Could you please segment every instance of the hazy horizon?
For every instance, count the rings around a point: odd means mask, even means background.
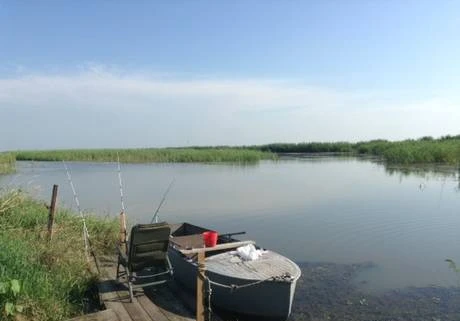
[[[233,147],[238,148],[245,147],[258,146],[272,144],[290,144],[313,143],[354,143],[370,141],[379,140],[386,140],[382,138],[373,139],[362,141],[312,141],[290,142],[284,141],[286,142],[271,142],[260,144],[253,144],[231,145],[188,145],[166,146],[149,146],[127,147],[119,147],[115,146],[111,147],[106,147],[102,146],[89,148],[82,147],[74,148],[68,148],[64,147],[60,148],[29,149],[2,150],[0,152],[10,152],[32,150],[36,151],[55,150],[73,150],[80,149],[84,150],[89,149],[140,149],[147,148],[145,149],[154,148],[192,148],[196,147],[200,148],[209,147],[213,148],[218,147]],[[424,136],[411,138],[409,137],[404,139],[398,140],[387,140],[393,142],[408,140],[417,140],[428,136]],[[460,136],[459,134],[448,134],[437,137],[429,136],[435,139],[437,139],[448,136]]]

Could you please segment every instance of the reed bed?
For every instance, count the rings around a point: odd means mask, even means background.
[[[15,171],[15,164],[16,160],[14,155],[11,153],[0,153],[0,174],[4,174],[11,173]]]
[[[273,144],[250,147],[260,150],[275,153],[347,153],[353,155],[368,155],[380,157],[386,164],[400,164],[404,165],[417,164],[441,164],[458,165],[460,162],[460,135],[455,136],[446,136],[436,139],[429,137],[425,137],[415,140],[410,139],[408,140],[391,142],[386,140],[376,140],[354,143],[341,142],[331,143],[310,143],[288,144]]]
[[[303,143],[277,143],[258,146],[252,146],[251,148],[259,149],[263,151],[277,153],[349,153],[354,152],[352,143],[342,142],[334,142],[330,143],[326,142],[305,142]]]
[[[411,139],[402,141],[372,140],[354,143],[346,142],[321,142],[281,143],[235,147],[222,146],[212,147],[160,148],[128,149],[85,149],[34,151],[19,151],[14,154],[0,154],[0,173],[2,168],[2,155],[4,159],[4,168],[14,168],[14,159],[19,160],[52,161],[59,161],[63,160],[72,161],[112,162],[117,160],[118,154],[121,162],[132,163],[165,162],[174,162],[179,163],[194,162],[217,163],[221,162],[236,163],[255,163],[264,159],[276,159],[278,154],[287,153],[326,153],[358,155],[369,155],[379,157],[388,164],[399,164],[403,165],[418,164],[460,164],[460,135],[456,136],[446,136],[436,139],[429,137],[424,137],[415,140]]]
[[[250,163],[258,162],[262,159],[272,159],[276,157],[275,154],[258,150],[254,150],[239,148],[163,148],[159,149],[149,148],[143,149],[86,149],[64,150],[30,151],[22,151],[16,152],[16,160],[55,161],[81,161],[104,162],[112,162],[117,161],[118,154],[121,162],[130,163],[169,162],[183,163],[190,162],[198,162],[213,163],[217,162]]]
[[[76,214],[66,210],[59,210],[56,214],[56,228],[52,241],[48,243],[46,230],[48,211],[44,204],[34,200],[20,191],[10,191],[0,196],[0,320],[62,320],[84,313],[87,306],[89,290],[94,286],[96,277],[89,269],[84,250],[81,219]],[[113,252],[116,242],[118,225],[116,220],[93,217],[89,216],[87,222],[95,253],[102,254]]]

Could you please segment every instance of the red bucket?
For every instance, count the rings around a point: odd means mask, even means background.
[[[212,247],[216,246],[218,237],[218,233],[215,231],[207,231],[202,233],[204,242],[206,247]]]

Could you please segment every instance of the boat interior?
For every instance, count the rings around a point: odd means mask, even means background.
[[[243,234],[246,232],[241,232],[218,235],[217,245],[211,248],[206,248],[204,242],[202,233],[211,230],[187,223],[180,223],[178,224],[170,224],[171,230],[170,242],[173,247],[181,252],[185,255],[195,254],[199,251],[205,252],[206,256],[215,255],[246,244],[254,244],[254,241],[239,241],[231,236]]]

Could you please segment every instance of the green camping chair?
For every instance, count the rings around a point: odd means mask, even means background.
[[[167,281],[173,275],[173,270],[167,254],[170,232],[170,226],[166,223],[155,223],[153,224],[140,224],[133,226],[129,238],[127,254],[119,245],[118,250],[117,279],[125,274],[128,284],[131,303],[133,299],[133,288],[145,287],[163,283]],[[120,271],[120,266],[124,267],[125,273]]]

